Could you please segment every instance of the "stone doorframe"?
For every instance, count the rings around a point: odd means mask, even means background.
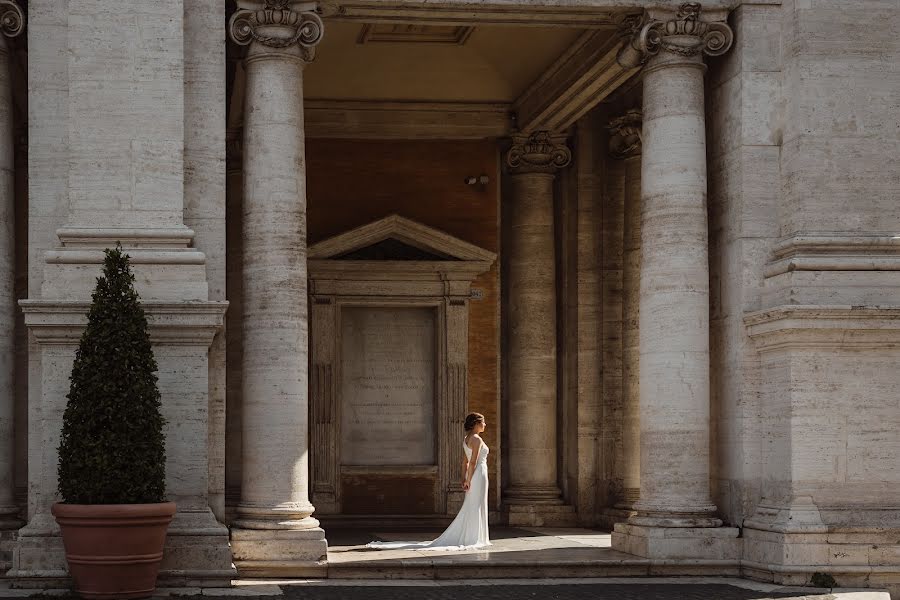
[[[463,501],[464,493],[454,472],[459,452],[457,446],[467,409],[468,325],[468,304],[471,282],[479,275],[489,270],[496,258],[495,254],[440,231],[396,215],[392,215],[310,246],[308,252],[310,319],[310,471],[312,502],[319,514],[341,514],[340,398],[341,308],[349,306],[388,307],[432,307],[437,311],[435,405],[438,494],[436,508],[439,514],[455,513]],[[408,246],[434,258],[425,260],[359,259],[347,257],[387,240]]]

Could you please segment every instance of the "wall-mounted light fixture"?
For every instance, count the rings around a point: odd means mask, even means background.
[[[485,186],[490,182],[490,178],[485,174],[478,176],[467,176],[464,181],[468,185],[477,185],[483,188]]]

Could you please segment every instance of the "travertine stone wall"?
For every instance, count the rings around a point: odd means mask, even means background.
[[[221,11],[219,6],[200,0],[184,0],[184,20],[185,38],[191,40],[184,49],[184,223],[195,232],[194,245],[203,249],[206,259],[206,273],[210,300],[226,300],[225,246],[225,131],[222,126],[225,119],[225,79],[222,75],[225,48],[221,41]],[[224,520],[225,458],[225,330],[214,337],[209,353],[209,503],[218,520]]]
[[[895,121],[900,75],[891,67],[900,57],[896,40],[897,6],[815,3],[787,0],[780,7],[783,109],[773,137],[781,144],[778,164],[768,172],[779,173],[778,240],[768,248],[761,271],[764,281],[759,309],[746,315],[744,321],[762,362],[759,432],[747,435],[761,445],[759,502],[744,524],[745,565],[748,571],[771,571],[776,581],[802,582],[817,570],[833,573],[839,585],[876,585],[900,581],[897,534],[900,525],[895,508],[900,486],[900,410],[895,391],[900,385],[897,364],[900,247],[896,237],[900,219],[896,196],[900,165],[896,151],[900,142]],[[752,120],[756,132],[765,133],[766,111]]]
[[[781,114],[781,7],[772,5],[743,5],[732,13],[730,21],[735,30],[735,43],[729,54],[708,60],[707,89],[707,136],[709,180],[708,203],[710,241],[710,306],[712,469],[714,499],[726,523],[738,525],[752,512],[759,494],[760,428],[759,386],[763,378],[758,357],[743,325],[743,313],[760,307],[763,282],[763,269],[778,231],[777,215]]]

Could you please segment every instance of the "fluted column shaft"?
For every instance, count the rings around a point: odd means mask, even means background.
[[[266,1],[266,10],[240,10],[232,20],[231,35],[236,42],[250,44],[245,64],[246,74],[245,118],[243,126],[242,297],[242,486],[236,526],[247,529],[305,529],[318,527],[308,495],[308,332],[306,242],[306,189],[302,85],[304,65],[312,58],[313,47],[322,35],[321,21],[314,13],[293,11],[289,2]]]
[[[611,122],[610,150],[613,157],[623,161],[624,173],[623,294],[623,494],[617,504],[618,508],[631,509],[639,497],[640,483],[640,443],[639,328],[641,227],[641,111],[632,110]]]
[[[513,137],[513,145],[507,156],[512,182],[513,204],[510,215],[508,270],[509,307],[508,314],[509,337],[508,358],[509,380],[509,485],[504,496],[509,504],[559,503],[561,495],[557,480],[556,301],[555,250],[553,208],[553,181],[557,170],[570,162],[571,156],[563,137],[540,132],[530,136],[518,135]]]
[[[630,520],[636,525],[697,527],[721,525],[709,492],[709,280],[706,193],[707,187],[704,108],[704,65],[701,53],[718,54],[730,47],[731,33],[726,24],[702,22],[699,4],[685,3],[672,20],[647,22],[638,38],[648,56],[643,83],[642,164],[641,189],[641,253],[639,322],[640,461],[640,500],[634,505],[639,514]]]
[[[15,207],[13,134],[14,130],[9,65],[9,53],[7,37],[12,37],[21,33],[24,23],[23,13],[14,2],[0,0],[0,9],[9,20],[0,24],[0,528],[16,527],[22,524],[15,518],[18,511],[15,501],[14,457],[15,363],[15,325],[17,309],[15,293]]]

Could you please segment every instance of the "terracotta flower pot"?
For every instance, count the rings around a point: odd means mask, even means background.
[[[52,506],[52,513],[60,525],[70,573],[75,583],[75,591],[84,598],[93,599],[126,598],[141,598],[151,596],[155,589],[168,526],[176,510],[176,503],[168,502],[155,504],[111,505],[84,505],[57,503]]]

